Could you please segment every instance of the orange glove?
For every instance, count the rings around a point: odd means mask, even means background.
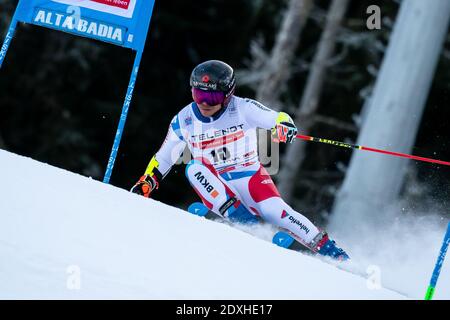
[[[282,122],[278,124],[277,124],[275,130],[276,128],[276,134],[279,141],[280,142],[288,143],[292,143],[295,139],[297,135],[298,131],[297,127],[293,123],[287,122]]]
[[[154,175],[152,176],[145,174],[139,180],[131,189],[130,191],[137,194],[141,195],[145,197],[150,198],[151,193],[154,189],[158,189],[159,185],[157,178]]]
[[[288,143],[292,143],[295,139],[297,135],[298,131],[297,127],[296,127],[294,122],[290,116],[286,113],[280,112],[276,120],[276,124],[274,128],[272,128],[272,137],[273,141],[278,143],[281,142]]]

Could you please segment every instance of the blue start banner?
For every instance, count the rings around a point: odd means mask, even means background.
[[[66,32],[80,36],[91,38],[139,51],[143,51],[152,14],[154,4],[154,0],[20,0],[14,18],[19,21],[46,27]]]
[[[146,40],[155,0],[19,0],[16,10],[11,22],[0,51],[0,69],[2,65],[13,38],[18,22],[28,23],[62,31],[76,35],[94,39],[136,50],[136,55],[117,131],[103,181],[109,183],[121,139],[134,90],[140,64]]]

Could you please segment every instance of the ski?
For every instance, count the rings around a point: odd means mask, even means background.
[[[334,246],[334,241],[329,240],[328,235],[323,231],[320,232],[311,243],[306,243],[293,234],[289,230],[280,229],[272,236],[272,243],[280,247],[299,252],[305,252],[316,255],[319,254],[329,256],[333,256],[336,251],[331,255],[327,253],[333,250],[338,250],[339,257],[332,257],[340,261],[348,260],[349,258],[345,251]],[[189,206],[188,211],[189,212],[195,215],[203,217],[210,220],[218,220],[219,222],[233,224],[237,223],[249,225],[250,224],[260,223],[264,224],[265,222],[261,218],[254,216],[249,210],[243,210],[237,215],[228,219],[211,211],[201,202],[195,202]],[[319,252],[319,247],[325,251],[325,253]],[[319,243],[322,241],[326,241],[321,244]]]
[[[307,246],[296,239],[287,232],[283,231],[278,231],[273,237],[271,242],[280,247],[296,251],[303,251],[307,250],[307,251],[311,252],[311,249]]]
[[[289,234],[287,231],[279,230],[281,231],[276,232],[272,238],[272,243],[280,247],[291,250],[298,251],[307,251],[311,252],[311,249],[307,245],[302,243]],[[188,208],[188,212],[197,216],[204,217],[209,220],[217,220],[221,222],[227,221],[232,223],[221,216],[209,210],[202,202],[196,202],[191,204]],[[264,223],[262,219],[260,223]],[[251,214],[250,212],[247,214]]]

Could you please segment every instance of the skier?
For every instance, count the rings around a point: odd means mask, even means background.
[[[243,98],[234,95],[236,83],[234,71],[228,64],[217,60],[210,60],[200,64],[193,69],[190,80],[193,102],[186,106],[172,119],[165,141],[157,153],[152,157],[144,174],[130,191],[149,197],[180,156],[187,144],[193,159],[186,166],[185,173],[188,180],[206,207],[216,214],[233,221],[243,221],[249,216],[256,216],[287,231],[295,238],[314,252],[340,260],[348,260],[348,255],[329,238],[326,232],[320,230],[304,216],[290,207],[281,197],[270,176],[258,160],[256,127],[271,130],[274,138],[285,143],[292,143],[297,135],[297,129],[291,117],[286,113],[273,111],[255,100]]]

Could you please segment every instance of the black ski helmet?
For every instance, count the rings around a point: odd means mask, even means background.
[[[190,87],[208,91],[222,91],[225,95],[225,100],[223,105],[227,105],[235,90],[236,82],[234,71],[232,67],[222,61],[216,60],[210,60],[197,65],[193,70],[190,79]]]

